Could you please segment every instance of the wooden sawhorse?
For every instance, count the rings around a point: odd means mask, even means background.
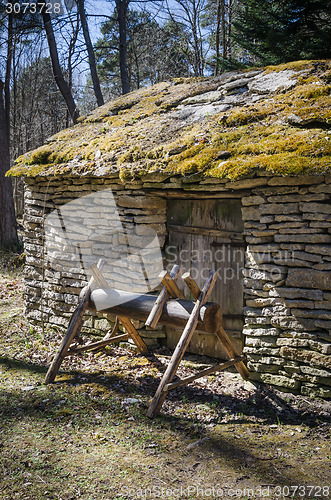
[[[91,271],[92,277],[87,287],[83,289],[78,306],[72,316],[65,336],[58,351],[55,355],[49,368],[45,380],[46,384],[53,382],[63,360],[67,355],[74,355],[84,351],[97,349],[118,341],[131,337],[137,348],[142,355],[148,355],[148,349],[131,320],[137,320],[144,321],[146,326],[153,328],[158,323],[180,327],[185,327],[148,410],[147,415],[152,418],[159,413],[167,394],[170,390],[183,385],[214,372],[223,370],[233,365],[245,380],[248,376],[248,371],[243,361],[245,357],[237,354],[222,326],[222,313],[218,304],[207,302],[217,278],[215,271],[210,273],[201,291],[188,272],[181,276],[194,297],[194,301],[185,299],[177,284],[180,273],[180,267],[175,265],[170,273],[163,271],[160,276],[163,286],[159,295],[140,294],[108,289],[108,286],[103,277],[102,272],[104,261],[100,260],[97,265],[92,266]],[[173,382],[174,377],[196,328],[205,332],[215,333],[220,340],[230,359],[225,362],[215,365],[187,378]],[[86,310],[96,311],[96,303],[104,305],[100,312],[114,314],[118,317],[113,331],[102,340],[77,347],[70,347],[79,334],[83,324],[83,316]],[[128,333],[120,335],[115,335],[120,321]],[[112,294],[116,294],[116,305],[112,304],[111,298]]]

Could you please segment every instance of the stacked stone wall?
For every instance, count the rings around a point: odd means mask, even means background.
[[[24,218],[25,234],[24,243],[26,256],[25,277],[25,309],[29,321],[47,328],[65,329],[78,300],[82,287],[87,284],[88,276],[75,261],[67,270],[57,263],[55,258],[50,264],[44,242],[44,227],[47,216],[57,208],[90,194],[111,188],[117,205],[117,209],[122,225],[128,230],[138,224],[156,230],[161,247],[164,246],[166,231],[166,202],[162,198],[148,195],[139,189],[141,182],[132,182],[125,187],[115,175],[113,178],[99,179],[86,178],[38,180],[27,179],[25,190],[25,213]],[[101,314],[89,314],[84,323],[84,332],[105,334],[112,326],[115,318]],[[154,344],[166,336],[160,327],[154,331],[141,330],[142,335],[146,338],[146,343]],[[126,269],[118,267],[118,271],[122,273],[118,279],[123,284],[130,288],[130,283],[126,275]],[[80,245],[80,252],[84,255],[92,252],[88,241],[82,241]],[[100,241],[99,258],[105,257],[105,241]],[[90,222],[98,227],[105,221],[97,217]],[[107,228],[105,223],[104,239],[107,234]],[[63,252],[63,243],[61,242],[59,250]],[[81,241],[86,237],[81,235]],[[142,325],[136,323],[139,329]]]
[[[331,396],[331,297],[331,178],[298,177],[294,178],[270,178],[267,186],[251,190],[251,195],[242,198],[245,237],[248,244],[244,274],[245,310],[245,324],[243,332],[245,341],[244,351],[247,356],[252,379],[306,395],[326,397]]]
[[[25,250],[27,257],[25,272],[25,297],[26,311],[30,321],[49,327],[65,328],[87,278],[80,270],[60,271],[44,266],[43,227],[45,216],[57,207],[90,193],[111,187],[115,195],[122,222],[128,225],[147,224],[157,231],[161,247],[166,243],[166,197],[174,196],[241,198],[244,224],[244,236],[247,244],[245,268],[243,272],[245,309],[244,314],[243,345],[252,379],[276,386],[283,390],[321,397],[331,397],[331,351],[331,176],[274,177],[268,174],[233,182],[215,179],[204,179],[196,174],[186,177],[152,174],[124,184],[115,175],[104,178],[85,177],[46,179],[27,179],[25,194]],[[110,329],[109,317],[90,315],[85,324],[86,331],[93,332]],[[166,332],[160,328],[155,331],[140,330],[147,343],[163,342]]]

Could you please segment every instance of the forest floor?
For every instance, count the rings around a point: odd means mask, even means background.
[[[171,392],[162,408],[160,416],[151,421],[145,414],[171,353],[165,348],[161,348],[148,358],[118,347],[107,348],[97,353],[66,359],[54,384],[45,386],[43,382],[47,368],[47,360],[59,344],[62,335],[55,332],[42,332],[29,326],[23,314],[21,269],[17,258],[1,254],[0,262],[0,500],[70,500],[116,500],[148,498],[177,499],[237,499],[330,498],[330,402],[287,394],[243,382],[234,371],[209,376]],[[210,359],[187,355],[179,370],[179,376],[191,374],[210,363]]]

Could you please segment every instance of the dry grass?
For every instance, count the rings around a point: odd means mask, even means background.
[[[47,358],[59,342],[60,336],[54,332],[42,333],[28,325],[22,313],[22,289],[20,272],[5,265],[3,255],[0,270],[0,500],[37,500],[56,499],[113,500],[145,498],[239,498],[239,494],[231,495],[231,490],[252,489],[255,493],[243,492],[240,498],[259,498],[259,488],[269,488],[269,498],[284,498],[276,495],[275,485],[327,485],[330,468],[330,455],[328,421],[329,403],[268,391],[264,393],[242,383],[235,373],[212,376],[172,393],[166,400],[161,416],[152,421],[146,417],[146,411],[161,374],[169,359],[169,353],[164,349],[157,352],[158,362],[152,357],[147,359],[120,348],[111,348],[95,355],[87,354],[74,360],[67,360],[53,385],[43,385]],[[208,360],[191,357],[186,360],[181,369],[181,375],[191,373]],[[307,498],[328,498],[321,490],[313,489]],[[213,496],[207,488],[216,488]],[[297,493],[291,498],[304,498]],[[177,494],[182,486],[182,495]]]

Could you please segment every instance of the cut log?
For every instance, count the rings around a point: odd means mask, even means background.
[[[112,289],[106,290],[96,289],[91,294],[88,309],[92,311],[98,310],[103,313],[129,317],[134,320],[139,320],[145,322],[158,297],[148,294],[142,294],[134,293]],[[164,304],[158,323],[181,327],[184,328],[194,307],[194,301],[183,299],[170,299]],[[204,332],[214,333],[217,328],[222,321],[222,313],[220,307],[214,303],[207,303],[201,307],[198,320],[198,329]]]

